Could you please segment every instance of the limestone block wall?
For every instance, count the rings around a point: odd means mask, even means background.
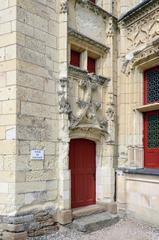
[[[16,34],[14,28],[14,24],[16,17],[16,9],[14,1],[9,1],[1,0],[0,3],[0,215],[4,215],[7,213],[15,210],[15,194],[14,196],[15,188],[15,182],[16,176],[15,172],[16,164],[16,155],[17,151],[16,142],[16,112],[20,107],[18,103],[16,103],[16,59],[16,45],[17,41]],[[19,172],[19,178],[21,175]]]
[[[139,219],[157,227],[159,226],[159,205],[158,207],[159,195],[158,191],[159,189],[159,181],[158,176],[143,175],[125,174],[119,174],[118,172],[117,183],[118,183],[117,200],[119,209],[127,210],[126,211],[127,213]]]
[[[59,128],[63,130],[62,125],[68,121],[66,116],[59,115],[59,101],[58,90],[59,79],[66,76],[67,70],[67,32],[66,30],[63,38],[64,29],[67,29],[67,22],[63,13],[67,8],[64,2],[50,0],[42,1],[20,0],[14,1],[10,0],[8,1],[0,1],[0,109],[0,220],[1,224],[0,229],[0,234],[2,234],[2,239],[26,239],[28,236],[33,237],[41,235],[51,230],[57,229],[56,224],[56,210],[60,204],[60,198],[65,199],[59,192],[61,193],[63,189],[58,181],[60,177],[60,167],[65,168],[61,163],[66,158],[59,158],[59,150],[63,153],[60,148],[60,140],[64,140],[62,130],[59,134]],[[31,154],[32,150],[40,150],[44,151],[44,158],[40,160],[31,159]]]
[[[58,107],[56,93],[56,88],[59,70],[58,65],[58,9],[57,2],[53,0],[49,1],[43,1],[19,0],[17,3],[17,19],[13,23],[13,27],[17,34],[17,47],[16,52],[17,56],[16,68],[17,104],[19,107],[17,110],[17,118],[16,122],[17,126],[17,152],[15,169],[16,173],[15,186],[16,208],[25,211],[25,206],[30,206],[34,207],[38,204],[43,204],[51,202],[51,205],[58,200],[58,166],[57,162],[58,154],[58,116]],[[31,159],[31,151],[36,149],[39,150],[44,150],[44,160],[38,160]]]

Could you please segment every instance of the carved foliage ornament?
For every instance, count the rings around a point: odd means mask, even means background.
[[[101,131],[107,132],[107,122],[105,118],[101,119],[101,115],[100,118],[98,112],[100,110],[102,105],[101,102],[93,98],[93,93],[97,91],[98,88],[104,84],[106,80],[105,78],[101,78],[95,74],[91,74],[87,73],[87,78],[82,78],[78,83],[79,87],[82,91],[83,92],[82,97],[78,99],[76,103],[78,107],[77,109],[76,107],[76,113],[71,113],[70,115],[71,129],[74,129],[78,127],[85,126],[85,127],[92,126],[96,128]]]
[[[129,26],[128,26],[126,30],[127,32],[127,41],[128,45],[127,50],[129,51],[141,45],[141,44],[148,43],[152,41],[159,36],[159,8],[157,9],[146,16],[140,20],[138,21],[134,21],[136,22]]]
[[[141,51],[137,51],[133,53],[133,55],[132,59],[128,60],[123,61],[122,72],[128,75],[130,74],[130,73],[134,68],[134,67],[143,62],[143,63],[146,62],[147,59],[153,58],[157,56],[159,56],[159,41],[155,41],[151,44],[153,45],[150,45],[142,49]]]

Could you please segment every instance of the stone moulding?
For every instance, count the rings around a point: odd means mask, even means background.
[[[123,63],[122,70],[123,73],[129,74],[131,70],[135,69],[134,68],[142,63],[145,63],[147,59],[159,58],[159,39],[157,39],[140,51],[137,51],[133,53],[133,58],[131,60],[127,60]]]
[[[105,19],[109,17],[113,17],[115,21],[116,19],[117,21],[117,18],[111,14],[106,11],[102,8],[92,2],[88,0],[76,0],[76,2],[84,6],[85,7],[86,7],[95,13],[95,14],[100,15]]]
[[[86,80],[87,82],[88,78],[90,78],[96,82],[98,84],[102,85],[107,83],[111,80],[110,79],[99,75],[96,75],[92,74],[94,75],[89,74],[86,70],[83,70],[77,67],[70,65],[69,68],[69,75],[74,75],[72,76],[78,77],[78,78],[80,82],[82,78],[82,81]],[[84,82],[83,83],[84,85]]]
[[[134,22],[139,21],[139,20],[147,15],[156,8],[158,8],[159,4],[159,0],[148,0],[144,1],[140,4],[139,4],[134,8],[126,13],[125,15],[120,18],[118,22],[122,25],[126,25],[127,26],[131,24],[134,24]]]
[[[148,58],[152,58],[152,56],[157,56],[159,59],[159,43],[157,44],[153,44],[150,46],[146,47],[143,51],[139,52],[138,51],[135,55],[134,53],[134,59],[132,61],[132,65],[133,67],[137,65],[141,62],[146,62],[144,61]]]
[[[134,69],[134,68],[142,63],[146,62],[147,58],[148,59],[158,58],[159,60],[159,42],[158,44],[156,40],[154,44],[153,42],[151,46],[147,46],[143,51],[140,51],[134,52],[134,55],[131,61],[126,61],[123,65],[122,72],[127,74],[131,73],[129,72]]]
[[[101,43],[98,42],[82,34],[71,28],[68,29],[68,34],[70,39],[76,41],[74,42],[79,42],[81,44],[84,42],[96,48],[104,53],[107,53],[110,48]]]

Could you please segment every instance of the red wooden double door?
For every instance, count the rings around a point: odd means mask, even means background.
[[[96,146],[95,142],[85,139],[72,139],[70,143],[69,161],[69,165],[71,172],[71,207],[74,208],[95,204],[96,200],[96,179],[95,181],[96,175]]]

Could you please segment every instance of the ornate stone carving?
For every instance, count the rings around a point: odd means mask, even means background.
[[[133,56],[134,57],[130,60],[125,60],[125,62],[123,64],[122,68],[122,72],[128,75],[130,72],[131,71],[132,71],[134,67],[141,63],[146,61],[149,57],[149,59],[155,57],[155,56],[159,56],[159,39],[158,39],[154,41],[153,40],[152,44],[145,47],[139,51],[134,51]]]
[[[129,21],[133,19],[131,19],[127,22],[128,21],[124,22],[124,23],[126,27],[127,43],[128,45],[127,50],[130,51],[130,50],[138,47],[143,44],[148,44],[153,41],[153,40],[159,36],[159,7],[155,4],[153,4],[152,7],[147,10],[146,15],[145,12],[140,12],[140,19],[136,18],[135,21]],[[141,18],[141,14],[143,15]]]
[[[58,93],[59,99],[59,113],[62,113],[69,114],[71,111],[70,105],[67,100],[67,84],[68,80],[67,78],[63,78],[59,80],[59,89]]]
[[[113,37],[115,33],[116,24],[113,17],[110,17],[108,23],[108,25],[106,33],[107,39],[109,37]]]
[[[115,119],[116,113],[113,105],[110,104],[108,107],[107,111],[106,111],[107,127],[108,130],[106,131],[108,131],[107,140],[106,139],[107,143],[112,144],[114,144],[115,138]]]
[[[107,120],[110,121],[114,121],[115,119],[115,111],[113,106],[109,106],[106,112]]]
[[[70,105],[64,97],[65,96],[62,96],[59,102],[59,111],[60,113],[64,113],[69,114],[71,111]]]
[[[100,110],[102,107],[102,103],[101,101],[94,98],[94,94],[105,86],[105,84],[108,80],[108,79],[98,76],[95,74],[91,73],[91,74],[84,71],[80,72],[82,71],[75,69],[75,72],[71,71],[72,74],[73,72],[73,76],[76,76],[76,71],[80,73],[77,74],[76,82],[76,86],[78,85],[79,90],[81,93],[79,96],[78,100],[72,105],[77,104],[76,107],[73,107],[75,110],[69,114],[70,120],[70,127],[71,129],[80,128],[95,128],[99,131],[104,132],[102,133],[107,133],[107,121],[105,117],[101,114]]]
[[[78,106],[81,108],[86,108],[89,104],[89,103],[83,100],[80,100],[80,98],[77,102]]]
[[[104,85],[108,83],[110,80],[111,79],[102,76],[91,73],[89,73],[85,70],[80,69],[77,67],[73,66],[69,66],[69,74],[72,75],[73,75],[78,78],[79,84],[82,88],[86,88],[87,86],[88,80],[90,80],[92,82],[96,82],[100,85]]]
[[[68,7],[68,1],[67,0],[63,0],[65,1],[61,2],[60,7],[60,13],[62,14],[63,12],[63,14],[67,13]]]

